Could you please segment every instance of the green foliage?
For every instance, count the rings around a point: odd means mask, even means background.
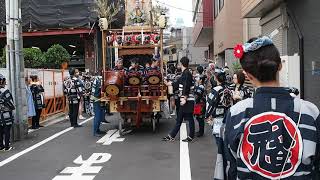
[[[235,72],[242,69],[241,64],[237,61],[238,62],[233,62],[232,65],[233,71]]]
[[[108,21],[109,26],[112,22],[113,22],[117,20],[115,17],[119,12],[120,11],[120,7],[121,1],[119,0],[115,3],[108,0],[96,0],[96,8],[93,10],[98,14],[99,18],[106,18]]]
[[[70,54],[68,52],[63,46],[56,44],[52,46],[47,50],[47,51],[44,56],[45,58],[46,68],[60,68],[61,64],[64,62],[69,62],[70,58]]]
[[[24,48],[23,51],[23,53],[25,65],[26,68],[40,68],[44,66],[45,62],[44,55],[40,49],[34,48]]]
[[[1,53],[0,56],[0,68],[5,68],[6,66],[6,52],[5,48],[3,48],[0,53]]]

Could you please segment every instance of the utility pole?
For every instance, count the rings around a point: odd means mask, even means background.
[[[16,108],[14,114],[15,119],[13,129],[13,136],[12,136],[14,140],[19,140],[23,138],[27,135],[27,126],[28,128],[27,119],[27,113],[26,97],[24,75],[24,63],[22,51],[23,45],[22,38],[21,15],[21,0],[6,0],[6,24],[7,22],[6,31],[7,38],[6,55],[6,61],[7,79],[8,86],[13,96]]]

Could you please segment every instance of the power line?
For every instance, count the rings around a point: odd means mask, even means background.
[[[173,6],[169,4],[164,3],[157,0],[156,1],[157,3],[167,6],[173,8],[181,10],[186,12],[193,13],[195,12],[195,11],[184,9],[179,7]],[[198,13],[204,13],[202,12],[197,12]]]

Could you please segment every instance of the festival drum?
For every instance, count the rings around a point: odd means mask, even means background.
[[[134,71],[129,71],[131,72],[127,72],[126,78],[127,76],[127,82],[131,85],[139,85],[141,82],[141,76],[142,76],[140,72]]]
[[[158,70],[149,70],[146,75],[146,79],[149,84],[154,85],[159,84],[161,80],[161,72]]]
[[[122,71],[109,71],[108,73],[107,71],[105,83],[106,87],[105,89],[107,94],[111,96],[115,96],[119,94],[123,87],[123,80],[124,72]]]

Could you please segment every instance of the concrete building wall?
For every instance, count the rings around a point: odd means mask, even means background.
[[[247,42],[250,39],[254,37],[257,37],[261,35],[261,27],[259,23],[260,22],[260,18],[247,18],[243,19],[243,42]]]
[[[208,50],[208,47],[194,47],[193,43],[192,42],[192,35],[193,27],[186,27],[184,28],[183,29],[182,52],[183,56],[188,56],[191,61],[190,65],[201,64],[205,64],[205,51]]]
[[[241,0],[241,12],[242,16],[245,16],[247,14],[255,7],[260,3],[261,3],[262,0]]]
[[[305,99],[306,99],[314,103],[320,108],[320,58],[319,54],[320,44],[319,40],[320,38],[320,25],[319,21],[320,17],[319,9],[320,5],[320,1],[311,1],[289,0],[287,6],[293,13],[301,30],[304,37],[304,79],[305,95]],[[293,24],[291,20],[289,20],[288,25],[288,54],[292,55],[299,52],[298,39],[297,33],[294,29]]]
[[[227,49],[232,48],[238,43],[243,41],[243,21],[241,17],[241,14],[240,1],[229,0],[225,0],[224,3],[224,7],[223,7],[218,15],[215,20],[214,27],[214,54],[217,55],[223,52]]]

